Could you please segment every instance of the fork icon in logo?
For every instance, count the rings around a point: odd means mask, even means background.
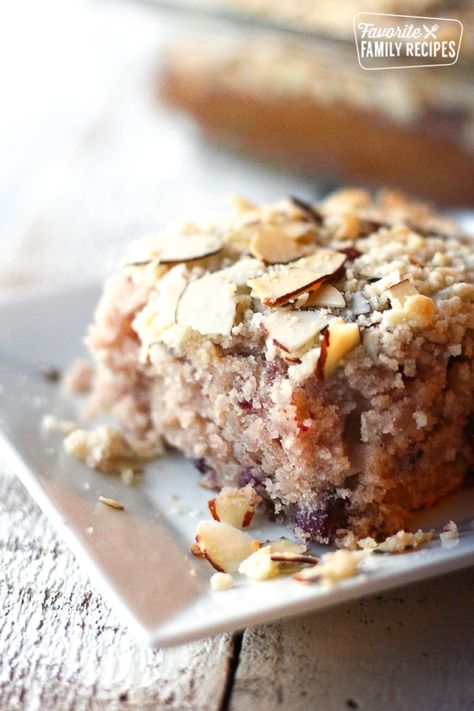
[[[431,38],[435,39],[437,38],[435,33],[439,30],[439,25],[435,24],[431,27],[431,29],[424,24],[423,23],[423,28],[425,32],[425,39]]]

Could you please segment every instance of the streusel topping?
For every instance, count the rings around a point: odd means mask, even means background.
[[[471,242],[449,221],[436,215],[425,205],[410,202],[396,192],[382,192],[373,200],[367,191],[347,189],[335,193],[317,206],[292,198],[259,208],[245,201],[238,201],[230,219],[209,225],[186,224],[178,235],[163,233],[142,242],[140,255],[128,266],[131,278],[146,286],[151,296],[132,324],[142,343],[142,360],[153,363],[153,346],[163,342],[179,355],[191,349],[206,358],[212,348],[230,349],[243,339],[252,341],[268,361],[279,357],[288,364],[288,377],[298,383],[316,371],[322,380],[336,368],[356,357],[383,358],[387,366],[397,367],[395,355],[403,344],[419,337],[462,350],[462,338],[466,328],[474,328],[474,253]]]

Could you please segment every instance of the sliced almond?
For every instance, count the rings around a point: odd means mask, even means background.
[[[325,331],[324,331],[320,354],[316,370],[318,377],[322,380],[329,376],[338,366],[341,360],[351,351],[361,343],[360,331],[357,323],[347,323],[339,319],[333,319]]]
[[[307,299],[303,305],[304,308],[308,308],[317,306],[321,307],[336,308],[344,308],[346,304],[343,294],[335,287],[329,284],[324,284],[316,291],[309,294]]]
[[[282,537],[271,542],[270,545],[272,555],[301,555],[307,551],[306,545],[300,543],[296,543],[285,537]]]
[[[259,542],[244,532],[225,523],[214,521],[201,521],[197,526],[196,541],[202,552],[216,570],[223,572],[235,572],[242,561],[246,559],[260,547]]]
[[[299,554],[282,553],[280,554],[271,554],[271,561],[281,563],[295,564],[316,565],[319,559],[314,556]]]
[[[313,225],[307,222],[290,222],[281,226],[287,236],[293,239],[300,240],[315,235],[315,229]]]
[[[399,308],[403,308],[404,305],[408,297],[418,294],[416,288],[411,283],[409,279],[405,279],[393,285],[387,290],[389,294],[390,300],[392,307]]]
[[[231,525],[237,528],[246,528],[251,522],[260,499],[252,486],[248,485],[239,489],[236,488],[226,487],[221,491],[219,495],[209,501],[208,506],[210,513],[215,520]]]
[[[249,246],[251,254],[269,264],[286,263],[294,261],[302,257],[307,251],[307,245],[289,237],[283,230],[278,227],[270,226],[261,226],[255,232],[250,242]]]
[[[190,261],[210,256],[219,252],[222,248],[223,242],[222,238],[216,235],[196,232],[196,233],[183,234],[163,239],[158,241],[157,250],[157,256],[160,263],[167,264],[177,262]]]
[[[319,210],[315,206],[308,202],[300,199],[296,197],[292,196],[290,199],[293,204],[300,212],[303,216],[311,222],[318,225],[322,224],[323,220],[322,216]]]
[[[289,563],[285,560],[280,561],[272,560],[273,556],[281,556],[279,557],[300,555],[306,550],[304,545],[297,544],[284,538],[272,542],[256,551],[240,564],[239,568],[239,572],[254,580],[265,580],[276,576],[283,572],[288,572]]]
[[[186,274],[186,267],[183,265],[178,265],[166,273],[160,281],[156,307],[157,316],[162,327],[165,328],[175,323],[177,305],[187,283]]]
[[[204,335],[229,335],[233,326],[237,307],[237,287],[224,279],[218,272],[217,274],[209,274],[188,284],[178,303],[176,315],[178,325],[188,326]]]
[[[102,496],[99,496],[99,501],[104,504],[112,508],[119,510],[124,510],[124,505],[120,502],[114,499]]]
[[[278,306],[287,303],[305,291],[311,292],[320,287],[321,283],[338,271],[346,259],[346,255],[331,250],[319,249],[314,254],[300,259],[287,267],[267,272],[261,276],[249,280],[248,284],[252,289],[255,295],[267,306]]]
[[[238,570],[240,573],[253,580],[266,580],[277,576],[280,572],[278,563],[271,561],[271,551],[270,546],[264,546],[246,558],[239,566]]]
[[[289,353],[293,353],[298,351],[315,339],[318,335],[327,325],[329,321],[328,317],[317,312],[301,311],[285,311],[281,309],[264,314],[262,320],[262,324],[275,344],[283,350]]]

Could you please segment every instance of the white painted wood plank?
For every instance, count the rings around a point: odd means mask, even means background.
[[[155,652],[134,638],[78,569],[76,561],[20,484],[10,476],[1,475],[0,480],[0,709],[54,710],[137,709],[169,709],[173,711],[218,711],[225,690],[231,641],[227,635],[172,649]]]
[[[474,708],[474,595],[474,570],[470,569],[327,611],[273,625],[246,630],[230,706],[231,711],[247,711],[253,709],[296,711],[342,711],[353,708],[369,711],[447,711],[466,711]]]

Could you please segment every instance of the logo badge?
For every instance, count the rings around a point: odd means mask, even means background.
[[[455,19],[372,13],[358,13],[353,20],[355,37],[359,64],[363,69],[370,70],[447,66],[455,64],[458,59],[464,27],[459,20]]]

